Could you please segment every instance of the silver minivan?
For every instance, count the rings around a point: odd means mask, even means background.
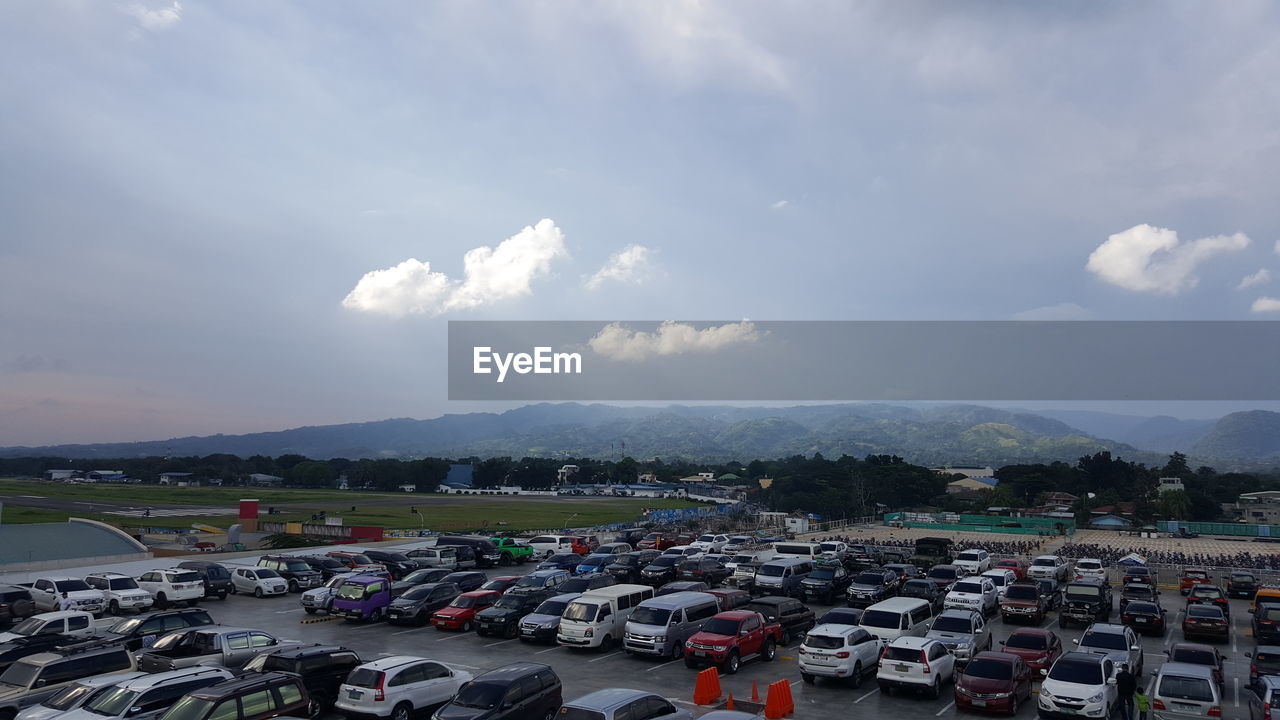
[[[642,601],[633,612],[626,623],[623,641],[624,652],[664,657],[679,658],[683,651],[685,641],[700,630],[703,623],[719,612],[716,596],[703,592],[678,592]]]
[[[1156,676],[1148,692],[1153,708],[1152,712],[1157,720],[1191,720],[1199,718],[1222,717],[1223,701],[1211,667],[1178,662],[1166,662],[1155,672]]]
[[[755,575],[754,593],[798,597],[801,593],[801,583],[813,569],[813,561],[797,558],[777,558],[761,565]]]

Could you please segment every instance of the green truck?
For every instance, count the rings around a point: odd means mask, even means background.
[[[924,571],[926,571],[936,565],[949,564],[953,561],[951,550],[952,541],[946,538],[930,537],[923,537],[916,540],[914,553],[907,561]]]
[[[535,559],[533,548],[519,542],[514,538],[496,537],[492,539],[501,554],[500,565],[508,565],[526,562]]]

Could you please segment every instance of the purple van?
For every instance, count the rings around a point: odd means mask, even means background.
[[[384,577],[373,575],[358,575],[348,579],[340,585],[333,599],[331,613],[345,617],[347,621],[362,621],[376,622],[385,618],[388,607],[391,601],[391,581]]]

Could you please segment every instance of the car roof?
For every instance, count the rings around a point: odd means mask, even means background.
[[[1009,636],[1016,635],[1031,635],[1043,637],[1048,637],[1054,632],[1046,628],[1024,627],[1026,628],[1018,628],[1011,632]]]
[[[563,707],[596,710],[611,710],[640,698],[656,695],[652,692],[622,688],[609,688],[602,690],[595,691],[569,702],[565,703]]]
[[[966,610],[951,608],[952,609],[947,609],[937,615],[936,617],[956,617],[966,619],[970,619],[975,615],[980,615],[976,610]]]
[[[813,635],[847,635],[858,630],[866,630],[859,626],[835,623],[826,623],[816,626],[807,633]]]
[[[394,655],[361,664],[359,667],[366,669],[383,671],[407,665],[416,662],[430,660],[426,657],[407,655]]]
[[[754,617],[758,615],[755,611],[747,610],[731,610],[718,613],[713,617],[727,620],[740,621],[750,617]]]
[[[1130,629],[1127,625],[1112,623],[1092,623],[1087,627],[1085,632],[1123,633]]]
[[[970,660],[988,660],[1009,663],[1014,663],[1020,658],[1014,654],[998,651],[988,650],[982,651],[974,655]]]
[[[914,649],[920,649],[926,646],[937,642],[937,640],[930,638],[911,636],[901,636],[893,640],[890,646]]]
[[[345,647],[337,645],[327,645],[318,644],[314,645],[297,647],[291,647],[275,651],[270,653],[272,656],[289,658],[294,659],[318,654],[336,652],[349,651]]]
[[[694,591],[680,591],[644,600],[641,604],[647,607],[662,609],[677,609],[694,602],[707,601],[714,602],[715,598],[706,592]],[[667,585],[674,585],[674,582]]]
[[[229,674],[228,668],[211,666],[198,666],[191,667],[146,675],[129,679],[119,683],[120,686],[133,690],[143,690],[151,688],[169,681],[180,681],[206,674],[221,675]]]
[[[1213,668],[1203,665],[1180,662],[1165,662],[1159,668],[1159,673],[1161,677],[1168,675],[1174,675],[1207,679],[1213,679]]]
[[[495,590],[473,590],[461,594],[460,597],[486,597],[492,595],[500,595],[501,593]]]

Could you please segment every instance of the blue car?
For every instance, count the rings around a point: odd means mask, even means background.
[[[616,559],[614,554],[592,554],[581,560],[574,571],[574,575],[582,575],[591,574],[603,571],[604,567],[612,563]]]
[[[506,594],[542,594],[549,596],[554,593],[555,589],[570,578],[570,573],[562,569],[540,569],[523,576],[515,585],[508,590]]]
[[[574,572],[583,559],[582,556],[575,553],[558,553],[551,556],[537,565],[537,570],[559,569]]]

